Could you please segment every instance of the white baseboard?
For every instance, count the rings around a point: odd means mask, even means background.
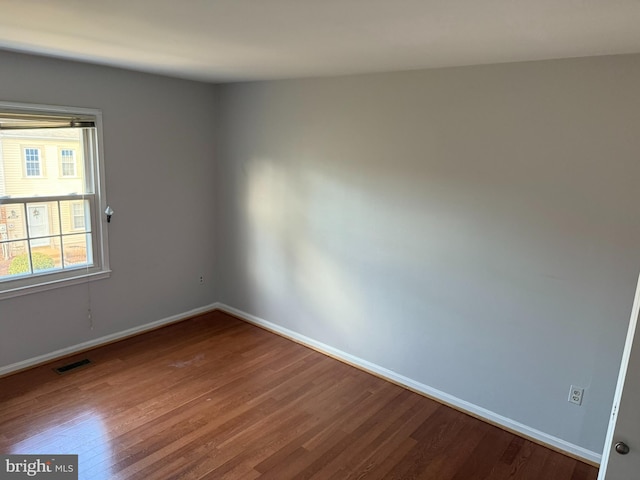
[[[0,377],[11,373],[38,365],[82,351],[96,347],[163,326],[173,323],[181,321],[187,318],[211,311],[217,309],[219,304],[215,303],[185,312],[119,332],[94,339],[75,345],[68,347],[12,364],[6,366],[0,367]]]
[[[416,381],[380,366],[362,359],[278,325],[224,304],[218,303],[215,308],[231,314],[239,318],[343,361],[354,366],[429,397],[474,416],[545,445],[596,465],[600,463],[601,455],[589,450],[543,432],[451,395]]]

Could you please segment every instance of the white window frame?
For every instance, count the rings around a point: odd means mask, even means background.
[[[51,201],[88,201],[90,210],[88,217],[91,226],[92,250],[87,252],[87,259],[93,264],[40,273],[34,273],[16,278],[0,280],[0,300],[110,277],[111,272],[109,264],[108,233],[106,218],[102,213],[107,206],[104,167],[102,127],[102,114],[100,110],[93,109],[18,103],[0,101],[0,111],[6,111],[36,114],[93,117],[95,130],[84,130],[85,158],[84,168],[86,181],[91,183],[87,185],[87,193],[77,194],[12,198],[8,197],[0,197],[0,205],[25,205],[30,204]]]

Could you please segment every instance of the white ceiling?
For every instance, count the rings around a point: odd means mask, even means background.
[[[0,0],[0,48],[110,65],[204,81],[252,80],[346,74],[611,54],[640,52],[640,0]]]

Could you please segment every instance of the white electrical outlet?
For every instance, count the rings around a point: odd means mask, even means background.
[[[584,388],[578,387],[571,385],[569,394],[568,401],[577,405],[581,405],[583,400]]]
[[[205,282],[204,277],[202,274],[199,278],[199,282],[200,284],[204,284]]]

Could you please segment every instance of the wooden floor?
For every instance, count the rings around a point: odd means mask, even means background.
[[[80,479],[254,479],[404,479],[469,480],[473,479],[596,480],[597,469],[535,444],[218,311],[48,365],[0,379],[0,453],[79,454]],[[90,358],[96,364],[59,376],[51,368],[84,357]]]

